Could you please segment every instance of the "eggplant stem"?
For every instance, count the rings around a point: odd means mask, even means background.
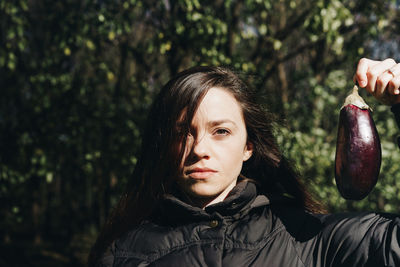
[[[357,85],[354,85],[354,86],[351,93],[347,96],[343,105],[341,108],[341,109],[350,104],[356,106],[361,109],[368,109],[372,111],[372,109],[368,106],[364,100],[359,94]]]

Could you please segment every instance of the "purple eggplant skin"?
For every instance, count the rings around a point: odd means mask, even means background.
[[[335,177],[337,186],[340,193],[345,199],[354,200],[360,200],[366,197],[377,183],[379,173],[381,164],[381,147],[378,133],[369,109],[362,109],[354,105],[350,104],[343,107],[340,112],[335,161]]]

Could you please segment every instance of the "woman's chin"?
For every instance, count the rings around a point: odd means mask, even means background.
[[[188,189],[190,195],[195,198],[212,199],[217,197],[217,196],[222,192],[214,187],[213,187],[202,184],[203,185],[191,185]]]
[[[206,190],[202,189],[204,190],[190,190],[189,195],[194,198],[205,199],[212,199],[216,198],[220,194],[218,191],[212,190]]]

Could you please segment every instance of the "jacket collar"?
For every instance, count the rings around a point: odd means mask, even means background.
[[[224,201],[208,206],[204,209],[193,206],[172,195],[165,195],[157,209],[154,217],[153,218],[162,223],[171,224],[175,225],[187,222],[203,221],[220,217],[232,217],[232,219],[237,219],[245,215],[252,209],[263,206],[268,205],[269,201],[266,196],[257,194],[257,188],[255,184],[249,181],[245,180],[240,182],[233,188]]]

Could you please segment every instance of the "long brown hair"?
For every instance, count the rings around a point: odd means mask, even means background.
[[[183,152],[177,149],[176,142],[185,143],[185,133],[177,132],[176,124],[178,120],[186,122],[188,132],[194,114],[202,99],[209,89],[213,87],[223,88],[231,92],[241,106],[247,131],[248,140],[253,146],[252,156],[248,161],[244,162],[241,174],[255,181],[259,186],[261,193],[270,196],[278,196],[289,195],[293,204],[312,212],[317,212],[321,210],[319,204],[315,202],[298,179],[299,175],[281,152],[274,137],[271,116],[255,101],[255,97],[252,92],[238,76],[228,69],[220,67],[207,67],[203,66],[191,68],[178,74],[163,87],[156,98],[150,111],[143,137],[141,152],[131,178],[122,197],[108,219],[91,252],[89,262],[93,266],[107,246],[122,234],[148,218],[164,194],[173,192],[175,188],[174,178],[177,173]]]

